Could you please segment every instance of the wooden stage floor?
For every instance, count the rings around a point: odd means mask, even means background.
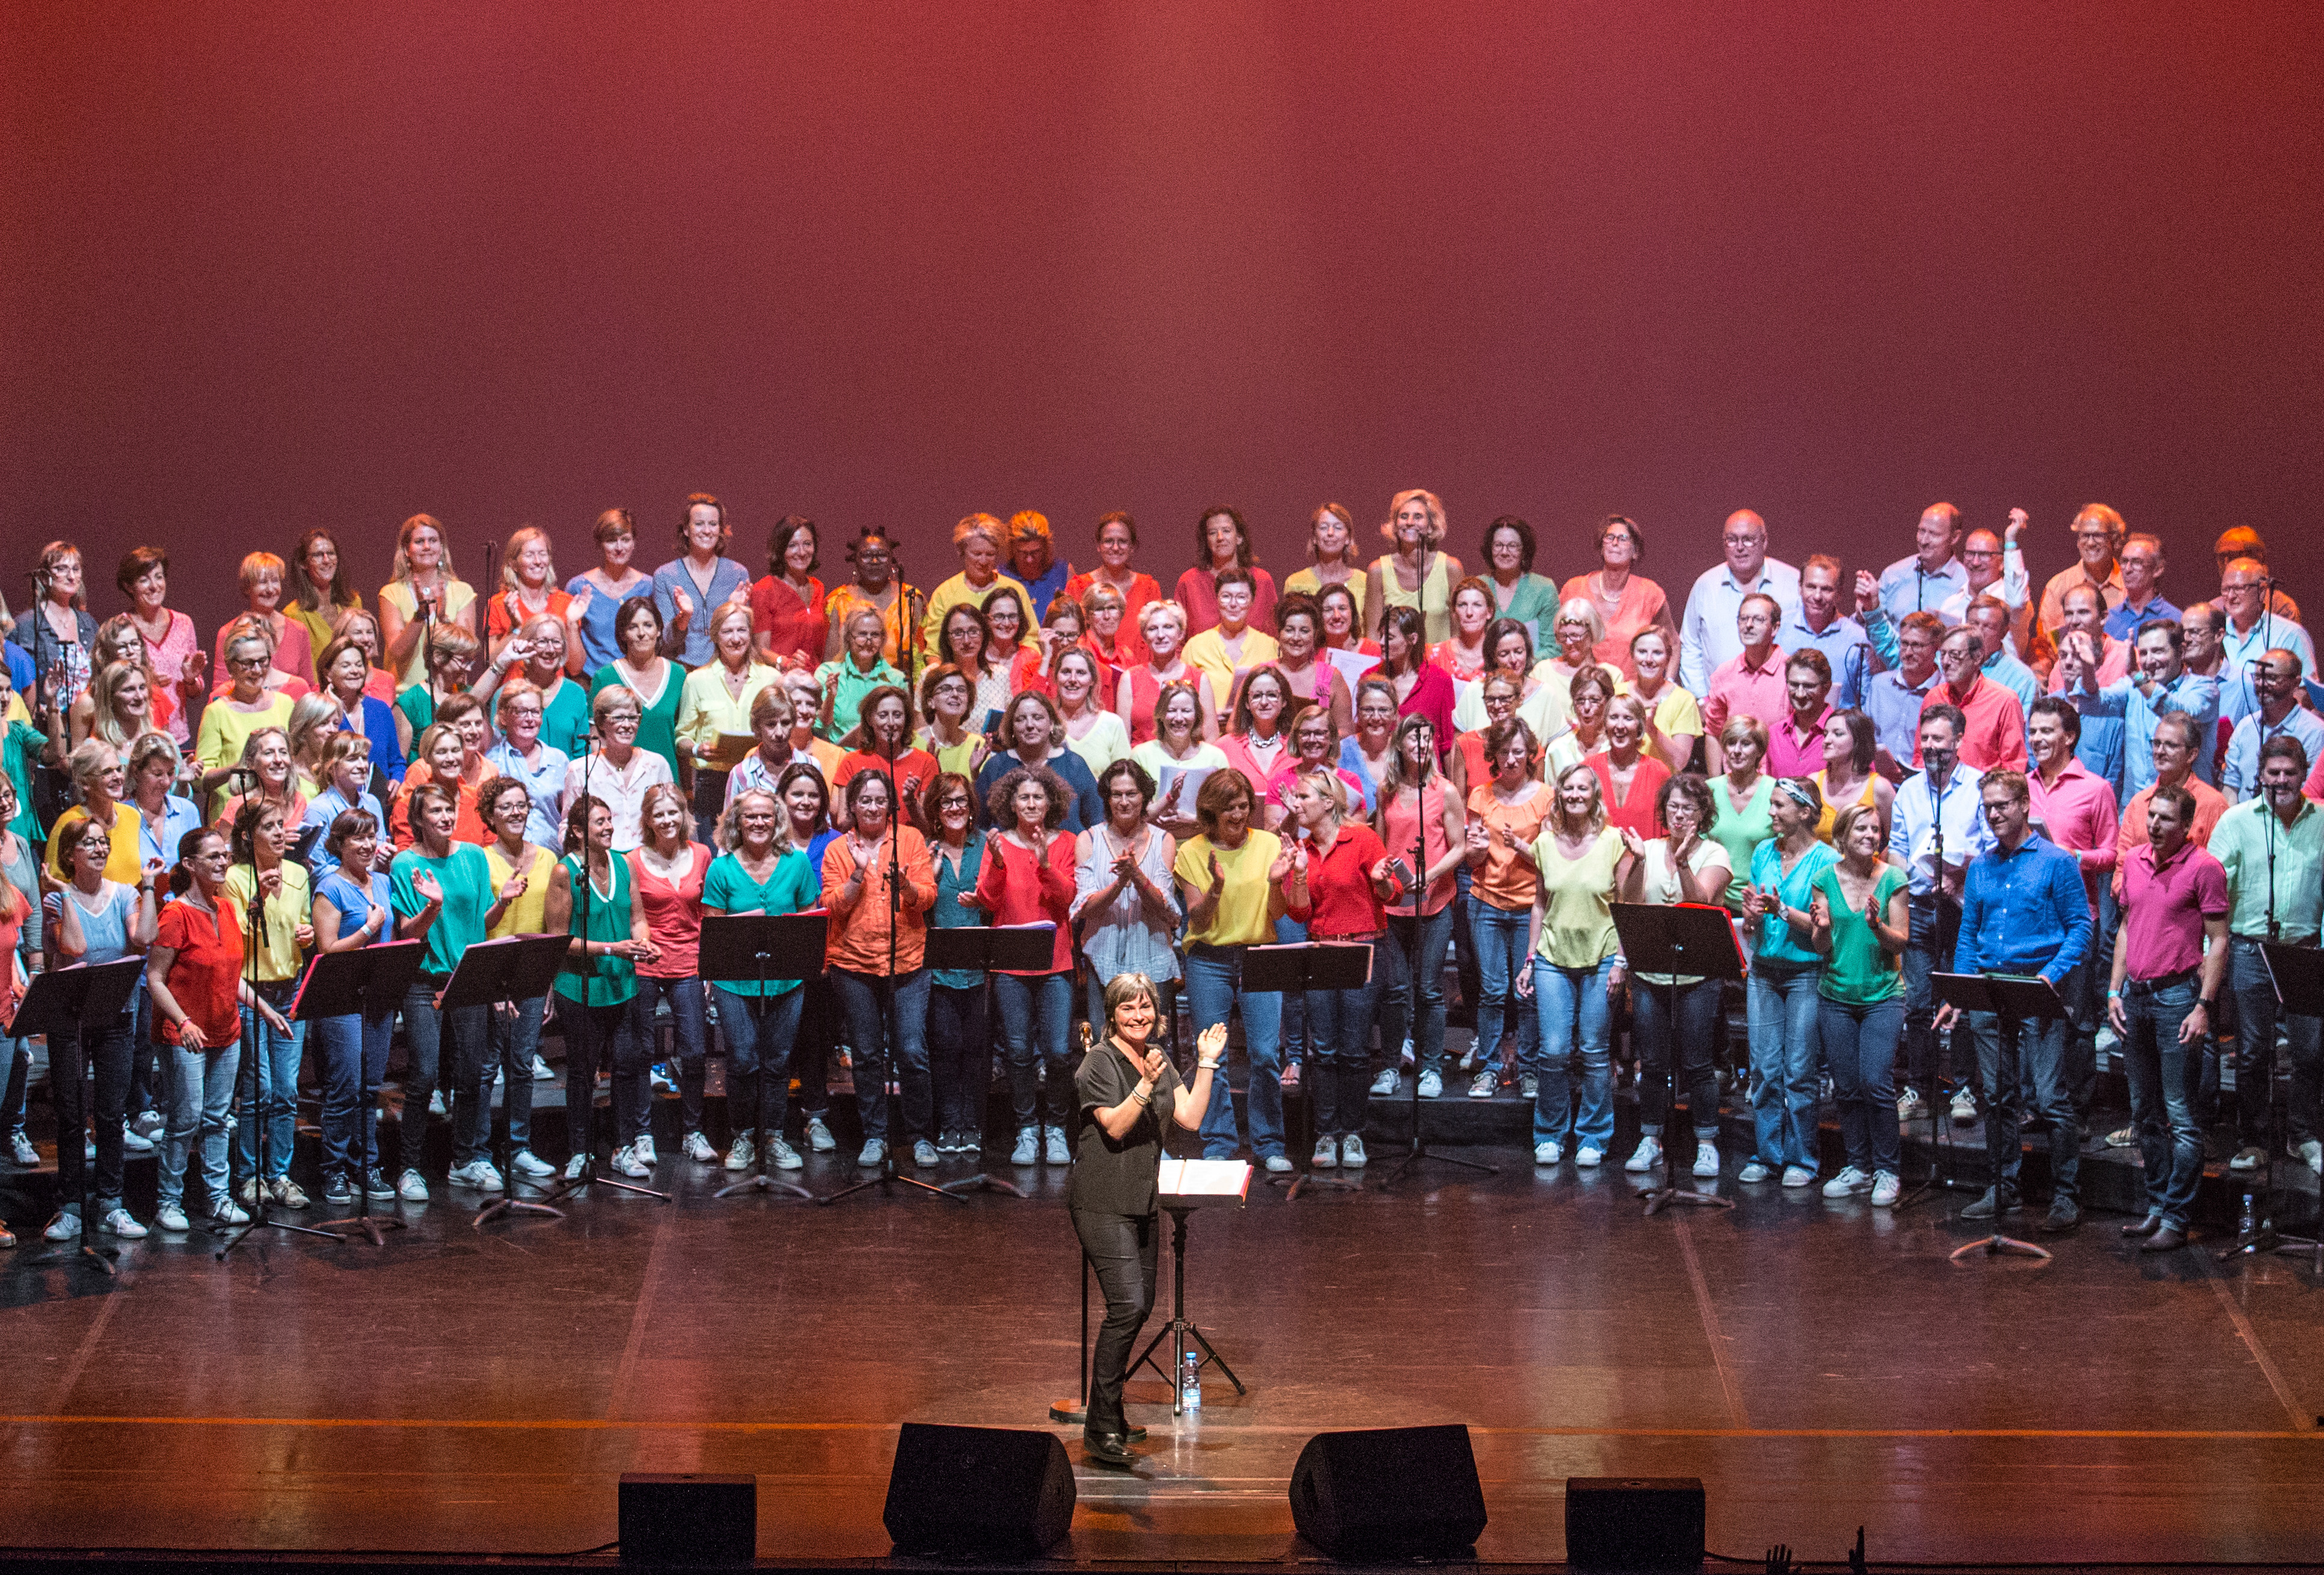
[[[1521,1563],[1562,1560],[1563,1480],[1570,1475],[1701,1475],[1713,1550],[1754,1557],[1778,1541],[1804,1559],[1836,1561],[1865,1524],[1873,1561],[2272,1561],[2324,1556],[2324,1298],[2309,1259],[2142,1258],[2097,1214],[2046,1263],[1946,1258],[1972,1231],[1935,1202],[1900,1215],[1766,1186],[1739,1189],[1738,1209],[1646,1219],[1619,1170],[1536,1172],[1522,1151],[1465,1149],[1502,1167],[1489,1178],[1440,1168],[1393,1190],[1286,1198],[1260,1185],[1245,1211],[1195,1217],[1189,1308],[1252,1388],[1240,1401],[1216,1383],[1199,1427],[1174,1427],[1158,1382],[1132,1388],[1152,1437],[1133,1473],[1081,1467],[1073,1559],[1290,1561],[1315,1556],[1292,1535],[1285,1484],[1304,1440],[1320,1429],[1458,1421],[1471,1428],[1491,1520],[1479,1558]],[[204,1234],[128,1245],[117,1281],[31,1263],[35,1239],[0,1261],[0,1469],[12,1546],[570,1552],[614,1537],[614,1478],[627,1470],[757,1473],[761,1557],[794,1562],[883,1559],[890,1548],[878,1520],[898,1423],[908,1420],[1034,1427],[1074,1384],[1078,1263],[1056,1177],[1024,1201],[982,1194],[960,1204],[872,1193],[831,1208],[772,1198],[713,1201],[720,1172],[665,1159],[669,1204],[610,1193],[580,1201],[569,1219],[469,1226],[473,1194],[439,1192],[383,1250],[275,1236],[217,1264]],[[857,1173],[817,1158],[806,1179],[829,1191]]]

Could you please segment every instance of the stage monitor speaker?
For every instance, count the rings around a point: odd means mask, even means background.
[[[621,1560],[626,1563],[693,1566],[753,1563],[756,1557],[756,1477],[748,1475],[667,1474],[622,1474],[618,1483],[618,1530]]]
[[[901,1428],[881,1521],[899,1552],[917,1553],[1040,1553],[1066,1535],[1076,1500],[1073,1472],[1063,1445],[1055,1434],[1033,1431],[905,1423]]]
[[[1317,1433],[1303,1449],[1291,1478],[1290,1499],[1295,1525],[1301,1535],[1330,1556],[1340,1557],[1457,1556],[1472,1547],[1488,1519],[1467,1429],[1462,1424]]]
[[[1566,1484],[1565,1529],[1567,1565],[1578,1570],[1667,1570],[1701,1569],[1705,1555],[1705,1495],[1701,1478],[1569,1478]]]

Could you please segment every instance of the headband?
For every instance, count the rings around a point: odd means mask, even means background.
[[[1775,790],[1784,794],[1800,806],[1812,810],[1820,809],[1821,806],[1809,785],[1795,778],[1782,778],[1775,782]]]

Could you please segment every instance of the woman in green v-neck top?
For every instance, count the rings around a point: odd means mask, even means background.
[[[1728,769],[1724,774],[1709,779],[1718,812],[1708,835],[1725,851],[1731,877],[1723,900],[1731,913],[1743,916],[1744,898],[1756,850],[1775,834],[1770,805],[1775,782],[1761,769],[1768,744],[1766,728],[1756,718],[1734,717],[1723,727],[1720,741]]]
[[[1904,1015],[1902,956],[1910,935],[1905,871],[1884,861],[1886,842],[1877,806],[1859,803],[1841,810],[1833,829],[1842,861],[1814,876],[1812,900],[1812,942],[1825,959],[1819,981],[1818,1025],[1821,1053],[1831,1072],[1847,1167],[1825,1187],[1826,1195],[1841,1196],[1868,1192],[1874,1206],[1892,1206],[1900,1195],[1901,1135],[1894,1089],[1894,1067]]]
[[[554,868],[544,917],[551,933],[564,929],[573,941],[553,987],[567,1040],[567,1118],[576,1168],[595,1153],[593,1130],[595,1078],[600,1066],[610,1063],[615,1137],[613,1167],[625,1176],[649,1175],[656,1160],[647,1124],[649,1097],[647,1045],[632,1022],[631,1003],[636,993],[635,962],[656,957],[644,911],[634,903],[626,860],[612,854],[613,814],[604,801],[587,795],[570,806],[566,818],[567,856]]]

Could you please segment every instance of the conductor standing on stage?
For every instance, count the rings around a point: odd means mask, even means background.
[[[1165,1051],[1154,1043],[1158,1027],[1157,992],[1146,974],[1127,972],[1111,980],[1103,992],[1108,1032],[1075,1073],[1076,1097],[1084,1119],[1067,1197],[1074,1229],[1106,1300],[1106,1316],[1095,1343],[1084,1443],[1092,1460],[1119,1466],[1134,1460],[1121,1399],[1132,1348],[1155,1301],[1159,1234],[1157,1197],[1165,1131],[1157,1100],[1164,1100],[1179,1128],[1198,1129],[1226,1044],[1224,1024],[1204,1030],[1197,1041],[1198,1071],[1191,1088],[1183,1082]]]

